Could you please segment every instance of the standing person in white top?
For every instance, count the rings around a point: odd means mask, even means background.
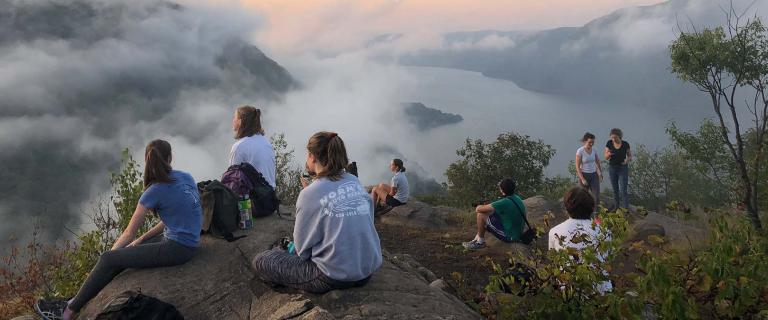
[[[576,171],[581,185],[591,191],[592,194],[595,200],[595,206],[594,211],[600,203],[600,182],[603,178],[600,161],[598,154],[593,148],[595,140],[595,136],[588,132],[584,134],[582,140],[583,146],[577,150],[575,159]]]
[[[395,207],[406,204],[409,198],[409,186],[408,181],[405,175],[406,170],[401,159],[393,159],[390,165],[390,169],[394,174],[390,185],[383,183],[373,188],[371,193],[374,203],[377,207],[377,214],[383,214]],[[379,204],[383,204],[383,206],[379,206]]]
[[[248,105],[237,108],[235,112],[232,125],[236,140],[231,149],[229,157],[229,166],[244,163],[248,163],[258,171],[273,188],[276,186],[276,174],[275,153],[273,147],[268,139],[264,135],[264,131],[261,124],[261,110]]]
[[[589,246],[597,249],[600,241],[605,241],[610,240],[610,234],[603,234],[598,226],[591,218],[594,205],[594,199],[587,190],[581,187],[574,187],[566,193],[563,199],[563,203],[570,218],[562,223],[550,229],[548,246],[550,250],[563,250],[569,248],[575,249],[580,252]],[[606,280],[595,284],[595,288],[599,293],[603,294],[612,290],[612,285],[610,281]],[[601,262],[605,262],[605,252],[597,252],[597,257]],[[607,271],[602,270],[602,274],[607,277],[608,275]],[[580,263],[576,257],[576,263]]]

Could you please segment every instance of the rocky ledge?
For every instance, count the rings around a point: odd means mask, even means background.
[[[269,248],[284,236],[291,234],[293,225],[292,218],[273,216],[256,220],[254,228],[245,232],[246,237],[231,243],[207,236],[203,237],[202,244],[195,258],[183,266],[125,271],[116,278],[94,299],[82,311],[79,319],[93,319],[104,306],[120,293],[127,290],[139,291],[172,304],[188,319],[363,319],[481,319],[478,315],[454,296],[445,292],[438,286],[428,284],[435,279],[411,258],[405,264],[402,257],[385,252],[383,265],[366,286],[347,290],[337,290],[321,295],[308,294],[287,289],[273,289],[259,281],[250,266],[251,259],[258,253]]]

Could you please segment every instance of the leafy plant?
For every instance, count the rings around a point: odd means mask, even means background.
[[[300,179],[302,171],[300,166],[293,166],[294,157],[294,149],[289,150],[287,142],[283,133],[271,135],[270,140],[275,151],[276,159],[276,190],[278,197],[283,204],[294,205],[301,190],[301,184]]]
[[[457,155],[461,158],[449,166],[445,173],[448,181],[447,185],[449,198],[454,205],[465,207],[473,202],[492,199],[499,196],[498,182],[505,177],[511,177],[515,179],[520,193],[529,195],[540,189],[543,183],[544,176],[543,171],[555,153],[555,149],[539,140],[535,140],[530,137],[511,132],[502,134],[494,142],[486,143],[479,139],[475,140],[467,139],[464,146],[457,150]]]
[[[615,258],[623,252],[622,244],[627,235],[628,223],[622,210],[610,214],[604,208],[599,215],[601,222],[597,227],[600,231],[595,239],[574,236],[574,242],[590,241],[581,251],[571,248],[558,251],[535,249],[531,257],[519,257],[510,259],[508,268],[493,264],[495,275],[491,276],[486,290],[488,294],[485,304],[497,319],[513,319],[522,318],[551,319],[556,318],[577,319],[628,318],[639,318],[642,304],[616,287],[612,292],[602,292],[600,284],[610,279],[609,274],[613,267]]]
[[[653,248],[644,250],[643,259],[637,264],[644,274],[636,280],[637,288],[643,297],[655,304],[655,310],[663,319],[700,318],[748,318],[768,309],[768,281],[764,278],[768,270],[768,239],[745,219],[727,219],[723,214],[711,221],[709,247],[690,256],[663,249],[663,241],[653,242]]]

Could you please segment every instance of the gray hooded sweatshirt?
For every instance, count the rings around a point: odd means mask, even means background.
[[[356,177],[345,172],[339,181],[332,181],[327,178],[320,178],[301,191],[297,201],[297,213],[294,231],[294,241],[297,254],[304,259],[311,259],[326,276],[339,281],[358,281],[366,278],[378,270],[382,263],[382,257],[380,241],[374,225],[372,199]]]

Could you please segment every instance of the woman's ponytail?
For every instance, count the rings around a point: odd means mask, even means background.
[[[311,137],[306,148],[324,168],[323,172],[319,172],[317,176],[325,176],[334,181],[340,179],[345,170],[349,162],[344,142],[335,132],[318,132]]]
[[[143,178],[144,186],[145,190],[154,183],[167,183],[172,181],[170,174],[172,169],[170,164],[171,152],[171,145],[166,141],[157,139],[150,142],[145,149],[145,166]]]

